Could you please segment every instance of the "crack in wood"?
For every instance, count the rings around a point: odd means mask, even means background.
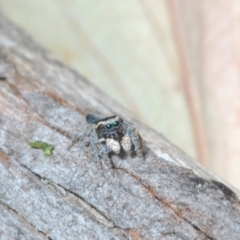
[[[79,195],[68,189],[59,184],[56,183],[49,179],[41,176],[33,171],[25,165],[21,163],[19,163],[20,166],[28,171],[32,174],[38,179],[42,182],[44,182],[50,185],[54,189],[53,191],[62,197],[63,197],[64,194],[62,194],[60,189],[62,189],[67,192],[70,196],[66,197],[64,196],[66,200],[75,205],[76,207],[76,203],[71,200],[71,197],[77,198],[77,199],[81,206],[83,208],[99,223],[105,225],[107,228],[112,229],[117,229],[123,233],[124,235],[125,230],[117,225],[105,215],[94,206],[89,203],[85,200]]]
[[[187,219],[180,214],[179,217],[180,217],[188,223],[195,229],[200,232],[210,240],[216,240],[218,239],[211,237],[213,236],[210,236],[206,233],[204,232],[198,227],[194,224],[192,223]],[[176,213],[178,216],[177,212]]]
[[[14,91],[16,95],[17,92],[17,96],[21,98],[21,99],[28,107],[28,108],[31,112],[32,117],[44,125],[57,132],[71,140],[72,140],[72,138],[70,134],[69,134],[65,131],[50,124],[37,112],[33,109],[27,100],[22,94],[18,88],[17,85],[14,85],[8,82],[6,82],[10,88],[12,88]],[[55,100],[53,97],[52,100]],[[63,104],[60,106],[64,106]],[[51,97],[53,95],[52,93]]]
[[[29,230],[35,234],[37,234],[41,237],[42,237],[47,240],[52,240],[52,238],[47,235],[49,234],[47,234],[42,231],[38,229],[32,224],[25,219],[21,214],[14,209],[9,206],[9,205],[5,203],[0,200],[0,203],[2,207],[3,207],[12,214],[16,216],[18,220],[22,222]]]
[[[99,217],[98,219],[95,214],[109,223],[112,223],[112,226],[109,228],[117,228],[122,231],[128,230],[130,229],[123,229],[117,225],[94,206],[85,201],[82,197],[72,191],[68,189],[67,189],[61,185],[56,183],[49,179],[41,176],[33,171],[25,165],[21,163],[19,163],[20,166],[27,170],[40,180],[41,182],[47,181],[47,183],[56,189],[56,185],[58,190],[58,191],[54,190],[58,195],[61,191],[58,188],[64,189],[68,194],[72,195],[82,202],[86,207],[85,209],[100,223],[103,224],[103,222],[99,221]],[[182,213],[171,206],[171,204],[167,202],[168,201],[164,199],[157,196],[154,190],[149,186],[143,183],[143,182],[139,177],[123,168],[114,168],[115,170],[119,170],[127,174],[132,177],[136,180],[149,192],[152,197],[162,203],[167,207],[171,209],[176,215],[182,219],[191,226],[198,232],[206,237],[210,240],[216,240],[216,239],[210,236],[205,232],[200,229],[200,228],[184,217]]]
[[[122,231],[130,230],[128,229],[123,229],[117,225],[94,206],[85,201],[81,196],[72,191],[68,189],[67,189],[60,184],[58,184],[47,178],[43,177],[35,172],[33,171],[25,165],[21,163],[14,161],[13,162],[19,166],[20,166],[25,169],[32,174],[39,180],[42,182],[47,182],[54,190],[57,194],[61,193],[61,197],[63,197],[63,195],[61,189],[62,189],[67,192],[69,196],[66,200],[72,203],[74,202],[70,199],[73,197],[77,198],[77,199],[80,203],[82,207],[96,219],[100,224],[104,224],[105,225],[109,228],[116,228]],[[139,177],[125,169],[121,168],[114,168],[115,170],[119,170],[127,174],[132,177],[142,185],[151,195],[154,198],[165,205],[167,207],[171,209],[175,214],[186,222],[190,225],[198,232],[202,234],[206,237],[211,240],[215,240],[216,239],[210,236],[205,232],[201,230],[201,229],[186,218],[184,217],[182,213],[170,205],[172,204],[166,201],[168,200],[158,197],[156,194],[155,190],[150,186],[144,183],[143,182]]]
[[[233,203],[240,203],[240,201],[236,193],[235,193],[228,187],[224,184],[220,182],[215,180],[211,180],[212,183],[216,186],[222,191],[224,195],[227,200]]]
[[[123,168],[115,168],[115,170],[119,170],[129,175],[139,182],[150,194],[151,196],[157,200],[162,203],[167,207],[171,209],[175,214],[186,222],[190,225],[196,230],[205,236],[209,239],[212,240],[216,240],[216,239],[210,236],[205,232],[200,229],[200,228],[184,217],[183,218],[183,214],[179,211],[178,211],[174,208],[164,199],[157,196],[154,189],[152,189],[152,187],[143,183],[143,182],[139,177],[134,174]]]
[[[50,124],[37,112],[33,109],[27,100],[27,99],[22,96],[22,98],[29,107],[30,111],[31,109],[32,115],[35,119],[51,129],[57,132],[71,140],[72,140],[72,138],[70,134],[69,134],[65,131]],[[37,117],[37,118],[35,117],[36,115]]]

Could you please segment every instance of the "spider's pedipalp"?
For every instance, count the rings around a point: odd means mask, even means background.
[[[130,135],[125,134],[122,139],[121,141],[121,145],[123,149],[125,152],[129,152],[130,151],[132,146],[131,139],[129,136]]]

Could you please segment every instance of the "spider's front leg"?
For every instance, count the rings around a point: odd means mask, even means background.
[[[108,165],[108,168],[113,166],[112,165],[112,164],[108,154],[112,151],[111,150],[105,143],[105,140],[103,139],[99,139],[95,131],[90,130],[90,143],[92,151],[93,158],[100,162],[101,166],[102,170],[103,169],[103,165],[106,164]]]
[[[86,131],[80,131],[76,133],[73,137],[71,142],[67,147],[68,151],[69,150],[77,143],[80,142],[82,146],[83,144],[87,145],[87,142],[85,140],[86,136],[87,136],[89,135],[84,132]]]
[[[130,123],[124,122],[125,123],[127,127],[126,130],[126,134],[130,137],[131,141],[132,142],[134,147],[134,151],[136,152],[138,157],[142,160],[143,160],[143,152],[141,140],[140,136],[136,130]]]

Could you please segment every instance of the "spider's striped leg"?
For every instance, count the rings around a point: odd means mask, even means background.
[[[105,139],[99,139],[95,131],[91,131],[90,142],[92,147],[94,158],[100,162],[102,170],[103,170],[104,165],[107,165],[107,168],[112,168],[112,163],[110,158],[108,154],[111,152],[111,148],[105,144]]]
[[[127,126],[126,133],[130,138],[133,144],[135,152],[136,152],[138,157],[142,160],[143,160],[143,156],[141,140],[140,136],[132,125],[128,123],[126,123]]]
[[[69,150],[78,142],[79,142],[83,143],[86,137],[86,135],[89,135],[84,133],[86,132],[84,131],[78,131],[74,136],[71,143],[68,145],[67,149]]]
[[[114,165],[109,155],[110,152],[112,152],[112,149],[105,143],[102,145],[106,154],[105,163],[107,163],[108,167],[109,167],[113,168],[114,166]],[[109,164],[110,162],[110,166]]]

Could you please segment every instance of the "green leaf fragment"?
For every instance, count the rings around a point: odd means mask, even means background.
[[[45,156],[51,156],[53,152],[54,148],[54,146],[45,142],[37,140],[38,141],[30,142],[27,144],[33,148],[38,149],[42,149],[44,153]]]

